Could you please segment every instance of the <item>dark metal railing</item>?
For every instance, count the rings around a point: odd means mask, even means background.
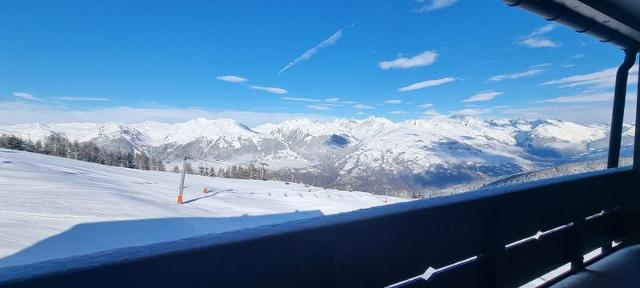
[[[637,92],[636,103],[636,108],[635,129],[634,148],[633,165],[634,169],[640,174],[640,72],[638,72],[637,87],[636,94]],[[640,67],[640,59],[638,64]]]
[[[127,248],[90,255],[51,261],[19,267],[0,268],[0,287],[176,287],[383,287],[423,274],[430,266],[437,271],[428,280],[414,279],[407,286],[442,287],[514,287],[534,279],[568,262],[581,261],[584,254],[598,247],[610,247],[613,240],[628,243],[634,234],[631,220],[637,211],[639,176],[630,168],[618,168],[602,171],[444,197],[409,202],[282,224],[140,247]],[[449,264],[476,257],[457,266]]]
[[[624,114],[625,107],[628,76],[630,68],[634,65],[638,51],[637,49],[624,49],[625,55],[623,63],[619,67],[616,74],[616,79],[613,104],[609,146],[608,161],[607,168],[613,168],[618,167],[619,163],[621,145]]]

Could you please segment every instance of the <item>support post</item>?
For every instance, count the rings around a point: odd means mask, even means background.
[[[179,204],[183,204],[183,197],[184,185],[186,170],[186,163],[187,157],[185,156],[183,160],[183,168],[182,170],[180,184],[179,189],[179,193],[177,197],[177,203]]]
[[[580,217],[580,218],[574,221],[571,227],[572,234],[573,240],[572,239],[573,244],[571,263],[570,267],[572,272],[578,272],[584,269],[584,260],[583,253],[581,250],[583,246],[583,232],[585,221],[584,217]],[[609,244],[602,247],[603,251],[611,248],[610,242]]]
[[[637,49],[624,49],[625,57],[623,62],[618,69],[616,76],[614,100],[613,107],[609,142],[608,161],[607,168],[613,168],[618,167],[619,163],[620,150],[621,146],[622,130],[626,93],[626,89],[629,69],[632,67],[635,62],[637,51]]]
[[[640,74],[639,72],[637,82],[638,87],[637,88],[636,109],[635,114],[636,112],[635,126],[634,149],[633,165],[634,169],[637,173],[640,173]]]

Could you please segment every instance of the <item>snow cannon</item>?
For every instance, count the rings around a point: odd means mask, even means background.
[[[182,195],[178,195],[177,198],[177,204],[181,204],[179,205],[183,204],[183,197]]]

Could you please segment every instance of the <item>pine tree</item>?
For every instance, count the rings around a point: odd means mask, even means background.
[[[156,164],[158,164],[157,169],[159,171],[166,171],[166,169],[164,164],[162,160],[160,159],[158,159],[158,163]]]
[[[41,140],[37,140],[35,144],[35,152],[39,153],[43,153],[43,145]]]
[[[141,170],[150,170],[150,161],[149,157],[144,153],[142,152],[135,154],[135,158],[136,168],[137,168]]]
[[[14,135],[2,135],[2,137],[0,137],[0,147],[9,149],[18,150],[24,150],[25,146],[25,142],[21,139],[17,137]]]
[[[239,173],[238,172],[238,166],[232,164],[230,173],[227,173],[229,179],[230,178],[238,178]]]
[[[128,152],[124,154],[123,159],[123,167],[132,168],[136,168],[135,163],[134,155],[132,153]]]
[[[186,173],[189,174],[195,174],[193,169],[190,163],[188,161],[186,164]]]
[[[77,155],[80,145],[80,144],[78,140],[74,140],[71,147],[74,159],[78,159]]]

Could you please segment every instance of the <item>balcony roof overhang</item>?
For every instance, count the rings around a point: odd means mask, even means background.
[[[620,0],[502,0],[509,5],[520,7],[542,16],[547,20],[557,22],[571,27],[580,33],[587,33],[601,41],[611,43],[625,49],[630,49],[637,50],[640,46],[640,1]]]

